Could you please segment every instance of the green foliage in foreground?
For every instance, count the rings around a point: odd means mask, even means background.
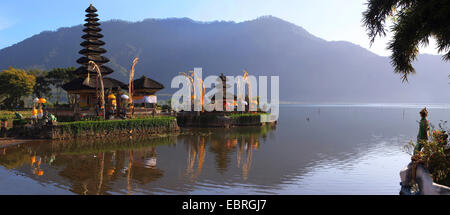
[[[261,116],[264,115],[268,115],[268,113],[234,113],[229,116],[236,122],[234,123],[243,123],[260,122],[261,120]]]
[[[168,128],[172,127],[175,117],[160,116],[162,117],[156,117],[141,119],[117,120],[91,121],[86,121],[64,122],[59,124],[63,132],[71,133],[77,135],[84,131],[102,132],[107,131],[121,130],[140,129],[163,128]]]
[[[422,150],[412,157],[417,162],[423,163],[428,170],[431,174],[433,178],[434,182],[448,186],[450,186],[450,148],[447,146],[441,143],[435,137],[430,141],[422,141],[423,146]],[[406,147],[409,151],[414,150],[415,144],[411,141]]]
[[[264,115],[269,115],[269,113],[233,113],[229,115],[231,116],[229,117],[233,118],[248,117],[252,117]]]

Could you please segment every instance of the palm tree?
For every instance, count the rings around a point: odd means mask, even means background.
[[[402,75],[402,81],[407,82],[408,75],[416,73],[411,63],[417,58],[419,45],[427,46],[429,43],[429,38],[433,37],[437,42],[439,52],[446,52],[442,59],[446,61],[450,60],[450,1],[444,0],[368,0],[367,5],[367,9],[363,14],[363,24],[366,28],[372,44],[377,36],[386,36],[386,22],[389,18],[393,23],[389,28],[393,33],[393,37],[388,45],[388,49],[392,51],[391,62],[396,72]]]

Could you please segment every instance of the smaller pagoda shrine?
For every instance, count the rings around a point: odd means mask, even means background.
[[[236,96],[232,94],[234,93],[228,91],[231,87],[231,85],[227,84],[227,77],[222,73],[217,80],[220,84],[220,82],[223,84],[219,85],[216,85],[217,90],[218,89],[221,87],[223,98],[222,97],[223,107],[223,111],[229,110],[232,106],[236,106]],[[214,103],[216,102],[216,98],[213,94],[210,98],[212,103]]]
[[[164,89],[164,86],[160,83],[144,76],[141,77],[141,78],[134,80],[132,85],[133,89],[133,102],[135,105],[135,110],[137,113],[142,112],[148,111],[149,108],[156,108],[157,98],[155,94],[155,93],[160,90]]]

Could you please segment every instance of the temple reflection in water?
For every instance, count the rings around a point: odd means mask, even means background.
[[[404,167],[404,163],[410,161],[410,156],[402,150],[411,139],[415,139],[417,113],[421,109],[379,108],[353,107],[319,107],[308,107],[286,106],[280,108],[280,120],[276,128],[202,129],[185,130],[182,135],[147,140],[134,137],[125,141],[106,141],[70,143],[29,143],[0,149],[0,194],[148,194],[243,194],[248,195],[273,194],[398,194],[399,186],[398,170]],[[445,119],[449,116],[448,109],[433,109],[434,119]]]
[[[253,154],[260,146],[260,142],[265,140],[267,134],[275,128],[267,127],[262,128],[242,128],[231,131],[222,129],[193,129],[182,135],[157,138],[138,138],[122,140],[108,141],[103,140],[71,142],[35,142],[14,146],[2,148],[0,152],[0,165],[41,183],[54,183],[76,194],[87,194],[91,195],[108,194],[130,194],[141,193],[143,189],[152,193],[157,193],[164,189],[183,191],[202,177],[203,170],[208,167],[208,175],[212,169],[222,175],[231,170],[239,169],[240,177],[244,182],[250,175]],[[236,165],[230,165],[235,158]]]

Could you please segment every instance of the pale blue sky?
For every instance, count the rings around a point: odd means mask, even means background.
[[[138,21],[148,18],[186,17],[200,21],[209,21],[220,20],[240,22],[253,19],[265,15],[272,15],[301,26],[311,33],[326,40],[343,40],[352,42],[368,49],[380,55],[389,55],[385,49],[388,38],[380,39],[370,48],[368,39],[365,31],[361,24],[362,13],[365,9],[365,0],[263,0],[136,0],[0,0],[0,49],[16,43],[45,30],[55,30],[61,27],[67,27],[84,23],[85,10],[91,2],[99,11],[99,18],[103,21],[114,19],[118,19],[130,21]],[[422,48],[420,52],[436,54],[433,43],[427,48]]]

